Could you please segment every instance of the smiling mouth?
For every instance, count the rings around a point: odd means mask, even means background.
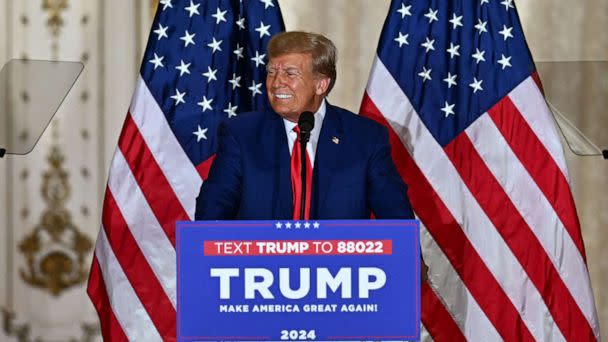
[[[274,94],[274,97],[280,99],[291,99],[292,97],[292,95],[284,94]]]

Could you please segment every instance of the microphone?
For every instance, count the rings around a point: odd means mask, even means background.
[[[304,143],[305,145],[308,141],[310,137],[310,133],[314,127],[314,117],[313,113],[309,111],[305,111],[299,116],[298,125],[301,135],[300,140],[305,142]]]
[[[305,219],[305,207],[307,195],[306,192],[307,187],[306,182],[306,145],[310,138],[310,134],[314,126],[314,117],[313,113],[309,111],[305,111],[299,116],[298,125],[300,132],[301,177],[301,194],[302,194],[300,210],[300,219],[303,220]]]

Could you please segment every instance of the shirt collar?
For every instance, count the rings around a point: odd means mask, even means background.
[[[324,98],[318,110],[313,115],[315,119],[315,124],[311,133],[310,139],[307,145],[307,150],[311,159],[311,163],[314,165],[314,160],[319,139],[322,125],[327,109],[326,101]],[[283,118],[285,128],[290,152],[291,154],[296,137],[295,132],[293,132],[294,127],[298,124]]]
[[[315,119],[315,124],[311,133],[311,141],[314,135],[318,139],[321,127],[324,117],[326,113],[326,101],[324,98],[318,110],[313,115]],[[288,133],[293,130],[297,123],[288,120],[284,118],[283,119],[287,134]]]

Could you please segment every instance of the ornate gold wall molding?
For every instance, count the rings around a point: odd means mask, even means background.
[[[68,8],[68,0],[42,0],[42,8],[46,11],[48,15],[47,24],[53,36],[59,36],[60,30],[64,23],[62,15],[64,11]]]
[[[42,213],[40,222],[34,227],[32,233],[28,234],[19,244],[19,249],[26,260],[27,268],[20,270],[21,278],[29,285],[49,291],[52,295],[56,296],[73,286],[84,283],[87,278],[89,265],[85,262],[87,254],[92,251],[92,241],[73,224],[70,213],[64,206],[71,192],[67,173],[63,167],[64,156],[57,146],[53,146],[47,160],[49,168],[43,175],[43,182],[41,192],[42,197],[48,207]]]

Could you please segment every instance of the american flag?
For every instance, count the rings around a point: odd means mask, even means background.
[[[88,285],[88,293],[99,314],[103,336],[106,341],[136,340],[141,341],[176,340],[176,258],[174,229],[176,220],[191,220],[194,216],[195,200],[212,161],[216,146],[215,134],[218,124],[243,112],[268,108],[264,85],[267,43],[272,35],[285,29],[277,0],[161,0],[152,27],[136,87],[111,166],[104,201],[102,220]]]
[[[599,327],[586,264],[584,248],[562,148],[552,117],[545,103],[532,59],[526,43],[513,0],[393,0],[385,23],[360,112],[390,127],[393,156],[400,173],[409,186],[409,196],[416,214],[423,224],[423,254],[430,267],[432,286],[424,285],[422,323],[435,341],[530,341],[594,341],[599,339]]]

